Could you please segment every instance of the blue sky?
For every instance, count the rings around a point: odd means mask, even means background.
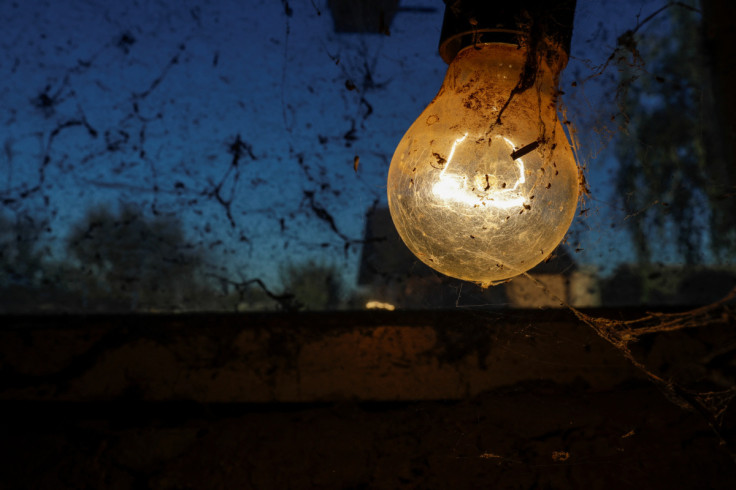
[[[392,24],[390,36],[337,34],[332,31],[332,18],[324,0],[291,0],[289,17],[282,1],[120,2],[59,0],[53,1],[3,2],[0,6],[0,68],[5,75],[0,83],[3,152],[0,156],[0,194],[7,212],[26,210],[47,215],[52,226],[46,236],[58,251],[71,223],[81,219],[90,206],[131,202],[148,211],[179,216],[185,221],[191,238],[208,247],[234,278],[259,277],[277,285],[279,264],[315,259],[343,266],[349,283],[355,278],[366,211],[376,202],[385,206],[385,179],[393,150],[407,128],[439,89],[446,67],[437,53],[443,6],[439,0],[404,0],[402,7],[434,7],[399,11]],[[590,77],[615,48],[616,37],[661,5],[661,1],[578,1],[571,59],[561,85],[568,114],[578,131],[581,161],[587,166],[594,198],[588,218],[576,220],[571,239],[584,250],[577,259],[608,268],[630,256],[627,240],[619,218],[611,218],[609,184],[614,161],[608,152],[610,119],[614,113],[615,67],[594,78]],[[334,218],[334,226],[318,216],[324,211]],[[241,155],[233,168],[233,144]],[[357,173],[352,169],[355,155],[361,157]]]

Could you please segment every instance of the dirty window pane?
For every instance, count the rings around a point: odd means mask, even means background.
[[[666,8],[654,1],[578,2],[571,58],[561,83],[564,119],[570,124],[588,187],[565,243],[530,275],[547,286],[545,290],[527,277],[487,289],[438,275],[416,260],[398,240],[386,208],[386,176],[393,151],[404,132],[439,89],[446,67],[436,52],[444,4],[430,0],[386,2],[377,33],[348,33],[344,23],[371,23],[370,16],[341,13],[325,0],[180,2],[134,2],[113,6],[106,2],[64,0],[55,2],[4,2],[0,7],[3,130],[0,166],[0,311],[235,311],[297,309],[557,307],[561,300],[576,306],[704,303],[724,295],[734,284],[733,167],[717,112],[723,77],[709,67],[714,62],[701,35],[701,6],[685,1]]]

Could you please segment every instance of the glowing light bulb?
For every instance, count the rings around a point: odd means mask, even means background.
[[[578,196],[578,171],[570,144],[556,113],[557,79],[564,63],[563,54],[540,56],[534,82],[524,90],[520,89],[527,56],[526,50],[510,44],[482,44],[462,49],[451,62],[439,93],[407,131],[394,153],[388,174],[388,199],[391,216],[401,237],[411,251],[427,265],[446,275],[487,285],[508,279],[528,270],[546,258],[562,240],[574,217]]]

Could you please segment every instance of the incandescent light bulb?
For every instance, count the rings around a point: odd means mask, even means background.
[[[399,234],[407,246],[420,260],[443,274],[487,286],[523,273],[545,259],[562,240],[574,217],[578,196],[578,171],[570,144],[558,118],[556,106],[558,77],[566,59],[564,52],[551,50],[538,58],[535,76],[529,86],[521,90],[528,50],[513,44],[489,43],[466,47],[459,51],[450,64],[442,86],[434,99],[407,131],[393,155],[388,176],[388,200],[391,216]]]

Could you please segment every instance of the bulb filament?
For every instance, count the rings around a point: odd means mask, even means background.
[[[450,153],[437,181],[432,189],[435,195],[444,200],[460,202],[473,207],[488,206],[500,209],[509,209],[522,206],[525,200],[518,188],[525,182],[525,172],[523,160],[519,158],[514,161],[518,170],[518,177],[513,186],[509,187],[491,189],[491,181],[496,182],[497,176],[485,174],[481,182],[485,182],[485,187],[473,186],[466,175],[461,175],[448,172],[453,161],[457,147],[467,139],[468,133],[466,133],[460,138],[456,139],[452,146]],[[504,140],[513,151],[514,144],[503,136]]]

